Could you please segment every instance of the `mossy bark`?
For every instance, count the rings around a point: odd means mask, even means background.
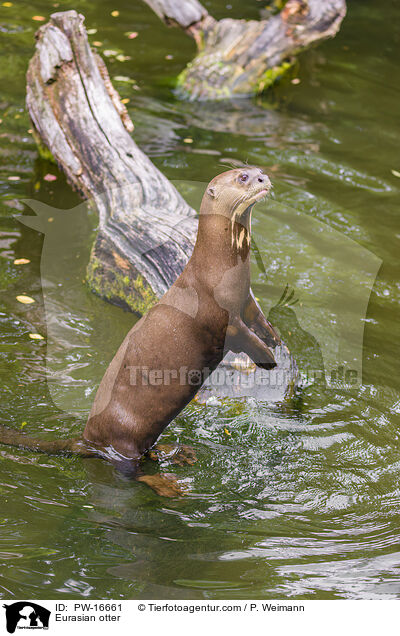
[[[87,269],[87,281],[92,291],[106,300],[140,316],[156,303],[158,299],[151,287],[145,280],[138,270],[121,255],[114,251],[104,250],[106,241],[98,236]],[[127,264],[121,269],[121,261]],[[103,251],[99,255],[99,250]],[[112,253],[113,258],[109,258]]]

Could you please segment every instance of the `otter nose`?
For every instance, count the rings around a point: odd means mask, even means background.
[[[268,178],[267,175],[266,175],[262,173],[262,174],[259,175],[257,179],[259,183],[266,183]]]

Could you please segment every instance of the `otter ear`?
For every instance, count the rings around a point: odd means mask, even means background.
[[[207,190],[207,192],[212,198],[216,198],[217,195],[216,190],[214,186],[210,186]]]

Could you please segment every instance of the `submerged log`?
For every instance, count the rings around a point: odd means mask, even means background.
[[[179,91],[190,99],[215,100],[261,93],[275,82],[293,65],[295,57],[299,52],[320,41],[335,36],[346,13],[346,0],[288,0],[280,12],[266,20],[252,20],[224,19],[217,21],[209,15],[196,0],[144,0],[167,24],[180,26],[196,40],[199,53],[178,78]]]
[[[75,10],[53,14],[49,23],[41,27],[37,34],[36,51],[29,65],[27,76],[27,104],[37,142],[43,154],[51,155],[65,174],[71,186],[96,207],[99,217],[99,230],[91,253],[87,278],[91,289],[105,299],[141,315],[164,293],[182,271],[192,251],[197,229],[196,215],[169,181],[137,146],[130,135],[133,125],[111,82],[104,62],[90,49],[82,17]],[[243,397],[250,395],[266,400],[282,400],[290,387],[294,386],[298,368],[284,345],[274,352],[279,366],[270,373],[271,383],[257,382],[254,366],[245,355],[228,354],[219,368],[224,375],[236,373],[234,382],[230,376],[224,383],[210,381],[198,398],[202,400],[218,397]]]
[[[36,51],[29,65],[27,76],[27,105],[36,137],[45,151],[50,152],[72,186],[96,207],[99,217],[99,229],[88,267],[88,282],[93,291],[113,302],[140,314],[168,289],[182,270],[190,256],[197,227],[194,209],[190,208],[174,187],[138,147],[130,135],[133,125],[111,82],[104,61],[89,47],[83,16],[74,11],[53,14],[49,23],[40,28],[37,34]]]

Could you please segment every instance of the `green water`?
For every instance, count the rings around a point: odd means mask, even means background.
[[[128,99],[137,142],[170,180],[206,182],[222,169],[220,162],[238,160],[265,166],[275,185],[275,201],[255,213],[253,233],[265,264],[265,272],[253,261],[254,288],[264,308],[281,327],[303,373],[315,353],[329,356],[340,332],[339,360],[351,363],[353,335],[364,329],[356,363],[363,373],[352,387],[308,382],[292,402],[268,404],[251,401],[245,406],[188,407],[167,430],[163,439],[191,444],[199,459],[195,466],[177,467],[166,462],[162,469],[176,474],[190,489],[185,499],[163,499],[141,484],[130,482],[102,461],[43,456],[4,446],[0,447],[0,597],[5,598],[170,598],[203,599],[248,598],[392,599],[400,597],[399,382],[399,342],[398,209],[400,181],[391,171],[400,171],[399,73],[400,5],[396,2],[349,2],[349,12],[338,37],[302,55],[294,84],[289,79],[262,98],[219,106],[183,103],[174,97],[172,80],[193,56],[195,46],[182,32],[166,29],[143,3],[121,0],[116,3],[76,1],[73,5],[60,0],[58,10],[75,8],[85,15],[87,28],[98,28],[90,38],[103,43],[99,48],[132,57],[123,62],[107,57],[110,74],[134,79],[139,90],[132,90],[132,83],[115,81],[121,96]],[[44,235],[18,222],[17,215],[33,213],[20,201],[29,198],[68,210],[81,203],[56,168],[38,158],[24,107],[26,66],[34,48],[35,15],[50,15],[49,2],[14,2],[12,7],[0,6],[0,131],[1,251],[0,362],[2,424],[50,439],[78,435],[102,373],[134,318],[92,295],[82,282],[96,220],[83,210],[78,223],[58,221]],[[240,17],[243,3],[233,0],[231,11],[218,0],[204,4],[217,16]],[[287,283],[300,301],[292,310],[275,305]],[[30,340],[29,333],[47,334],[42,285],[45,291],[47,318],[52,317],[52,342]],[[257,18],[259,3],[249,1],[245,17]],[[33,305],[21,305],[15,298],[24,293],[36,299]],[[337,251],[329,256],[331,237],[339,237]],[[28,265],[15,266],[14,258],[29,258]],[[328,305],[334,289],[340,306]],[[49,171],[57,176],[56,182],[42,180]],[[125,31],[138,31],[137,39],[127,39]]]

